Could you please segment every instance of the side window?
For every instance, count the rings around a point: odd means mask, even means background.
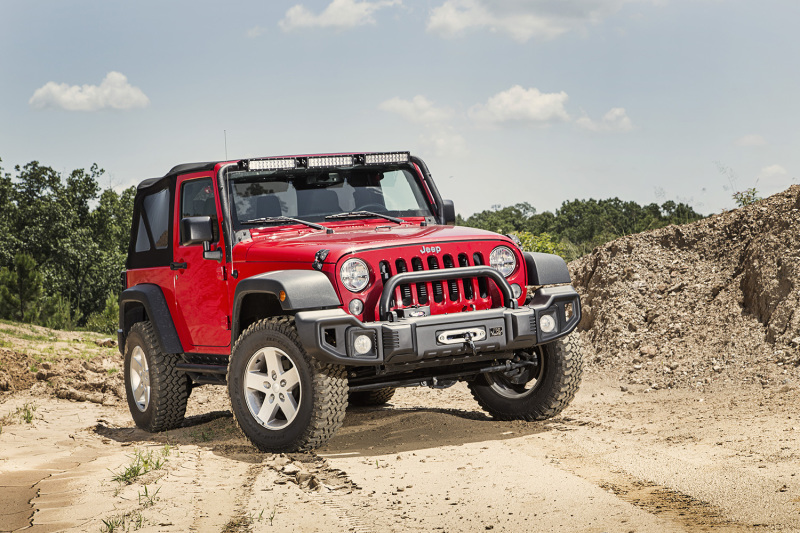
[[[151,233],[154,243],[156,249],[164,249],[168,247],[169,243],[169,223],[170,205],[169,190],[165,189],[154,194],[145,197],[143,204],[146,217],[149,223]]]
[[[135,252],[145,252],[150,250],[150,243],[148,238],[146,229],[144,223],[143,217],[139,216],[137,237],[135,245]]]
[[[213,184],[211,178],[202,178],[184,182],[181,187],[181,202],[180,217],[183,218],[195,216],[210,216],[212,220],[213,240],[217,243],[219,231]],[[185,239],[181,234],[181,242]]]

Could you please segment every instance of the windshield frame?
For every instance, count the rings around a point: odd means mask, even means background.
[[[258,179],[248,180],[248,174],[254,178],[278,176],[293,177],[286,183],[292,183],[293,192],[332,188],[331,185],[308,187],[308,183],[303,184],[307,187],[294,190],[294,181],[306,177],[311,178],[316,175],[329,174],[341,174],[345,177],[334,184],[340,186],[345,183],[356,191],[350,182],[356,174],[361,178],[369,173],[387,173],[397,171],[403,171],[412,188],[411,192],[420,209],[391,210],[387,208],[376,213],[375,217],[366,216],[360,219],[380,219],[385,215],[404,219],[413,218],[423,218],[430,223],[436,223],[438,208],[431,200],[432,195],[427,182],[421,174],[417,165],[411,162],[368,165],[328,166],[312,168],[300,168],[248,171],[246,165],[241,163],[226,165],[219,170],[221,192],[224,196],[231,234],[244,230],[263,227],[280,227],[274,223],[259,225],[246,224],[242,223],[257,217],[239,214],[236,208],[236,195],[234,188],[236,183],[246,182],[257,183]],[[311,216],[281,213],[282,216],[320,224],[334,224],[351,223],[357,218],[324,218],[327,216],[341,214],[354,210],[363,211],[363,209],[340,209],[339,211],[328,213],[316,213]],[[295,225],[300,223],[287,220],[286,224]],[[232,178],[233,173],[242,174]]]

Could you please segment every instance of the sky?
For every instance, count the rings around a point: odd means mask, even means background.
[[[800,182],[800,31],[800,2],[793,0],[407,0],[128,1],[0,0],[0,164],[7,172],[34,159],[63,173],[97,164],[107,172],[102,185],[120,189],[163,174],[179,163],[289,154],[408,150],[426,160],[443,197],[454,200],[457,212],[465,216],[483,210],[527,201],[540,212],[557,210],[565,200],[615,197],[640,203],[684,201],[705,215],[736,207],[731,193],[754,186],[763,197]]]

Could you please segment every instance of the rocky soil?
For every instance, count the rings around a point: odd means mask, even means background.
[[[793,186],[785,192],[737,210],[713,216],[690,225],[674,226],[622,238],[599,247],[570,265],[574,281],[583,299],[583,317],[579,328],[583,333],[589,371],[618,375],[625,384],[644,384],[651,388],[702,387],[719,380],[758,383],[765,386],[792,384],[800,361],[800,186]]]

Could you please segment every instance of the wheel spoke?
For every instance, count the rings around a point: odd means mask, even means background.
[[[299,385],[299,379],[300,381],[299,373],[296,367],[293,367],[288,370],[282,374],[282,378],[286,383],[282,387],[283,391],[290,392]]]
[[[276,376],[280,376],[283,372],[283,368],[281,362],[281,357],[278,353],[274,348],[269,348],[264,350],[264,354],[266,369],[266,373],[270,375],[274,372]]]
[[[297,404],[294,398],[291,394],[284,395],[284,399],[280,401],[280,407],[284,414],[286,418],[287,422],[291,422],[295,416],[297,412]]]
[[[134,392],[134,396],[136,400],[136,402],[145,405],[146,403],[146,394],[147,390],[143,383],[140,382],[136,388]]]
[[[267,374],[259,372],[250,371],[246,373],[245,385],[248,390],[253,390],[264,393],[268,393],[268,389],[263,384],[269,379]]]

